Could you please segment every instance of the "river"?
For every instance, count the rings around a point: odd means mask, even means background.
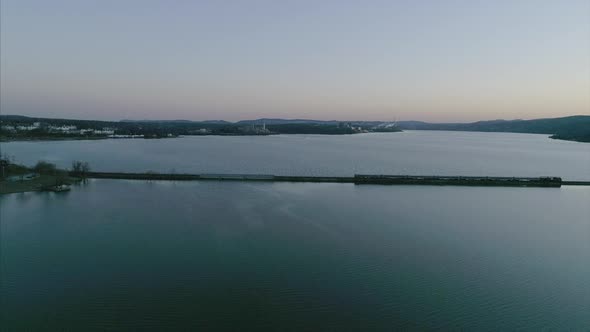
[[[65,193],[29,193],[0,196],[1,243],[0,326],[4,330],[257,330],[381,330],[404,329],[429,330],[586,330],[590,325],[590,187],[535,188],[499,188],[290,183],[192,182],[91,180]],[[29,165],[42,158],[66,166],[74,159],[89,161],[95,171],[160,171],[230,173],[264,173],[306,175],[349,175],[354,173],[561,176],[565,179],[590,180],[590,144],[549,140],[543,135],[443,132],[406,132],[390,134],[339,136],[201,137],[157,140],[118,140],[2,143],[2,151]]]

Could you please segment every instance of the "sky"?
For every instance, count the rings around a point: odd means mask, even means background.
[[[2,114],[105,120],[138,119],[240,120],[265,117],[352,120],[417,120],[437,122],[465,122],[489,119],[525,119],[590,114],[590,0],[464,0],[351,1],[343,0],[244,1],[60,0],[0,0],[0,110]]]

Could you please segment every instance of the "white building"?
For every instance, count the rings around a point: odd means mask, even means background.
[[[95,129],[94,134],[103,135],[113,135],[115,131],[113,128],[109,128],[105,127],[106,128],[102,128],[102,130],[96,130]]]
[[[114,134],[107,137],[112,138],[144,138],[144,135],[124,135],[118,134],[116,135]]]
[[[21,125],[16,127],[16,129],[20,131],[29,131],[34,130],[38,128],[38,126],[31,125],[25,126],[27,125]]]
[[[16,130],[14,126],[10,125],[4,125],[0,128],[3,130],[11,132],[15,132]]]
[[[60,126],[51,126],[50,125],[49,130],[54,131],[58,131],[66,133],[68,132],[72,132],[77,130],[77,127],[72,125],[64,125]]]

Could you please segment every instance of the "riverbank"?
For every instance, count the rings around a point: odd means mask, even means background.
[[[549,138],[557,140],[572,141],[572,142],[585,143],[590,143],[590,134],[583,136],[579,136],[559,135],[555,135],[549,136]]]
[[[174,136],[154,137],[98,137],[94,136],[67,137],[69,136],[57,137],[53,136],[49,137],[30,137],[22,136],[14,137],[0,136],[0,142],[25,142],[29,141],[32,142],[55,141],[73,141],[96,140],[104,140],[111,139],[115,140],[126,139],[145,139],[150,140],[157,139],[178,138],[196,136],[200,137],[203,136],[215,136],[238,137],[267,136],[277,136],[283,134],[274,132],[272,133],[259,133],[255,134],[243,133],[218,133],[196,134]],[[359,134],[362,132],[354,132],[352,133],[310,133],[317,135],[327,135],[331,136],[340,135],[350,135]],[[309,134],[307,133],[292,133],[295,134]]]
[[[199,134],[183,135],[167,137],[109,137],[87,136],[81,136],[77,137],[67,136],[58,137],[54,136],[40,137],[30,137],[22,136],[14,137],[0,136],[0,142],[33,142],[56,141],[91,141],[113,139],[154,139],[177,138],[196,136],[230,136],[235,137],[240,136],[275,136],[282,135],[282,133],[247,134],[235,133],[210,133],[206,134]],[[574,136],[552,135],[546,137],[554,140],[575,142],[580,143],[590,143],[590,136]],[[330,136],[345,135],[355,135],[363,132],[356,132],[352,133],[318,133],[315,135],[326,135]],[[368,133],[400,132],[403,132],[401,131],[374,131]],[[536,133],[527,133],[530,134],[539,135]],[[460,131],[458,130],[450,130],[453,131]],[[464,131],[467,132],[474,132],[472,131]]]
[[[42,191],[48,188],[55,187],[57,184],[70,185],[80,182],[80,178],[69,176],[61,177],[50,175],[41,175],[29,180],[11,180],[13,181],[6,180],[0,181],[0,195],[5,194],[19,193],[35,191]]]
[[[0,142],[23,142],[29,141],[33,142],[48,141],[67,141],[90,140],[100,140],[109,139],[109,137],[0,137]]]
[[[0,194],[20,193],[34,191],[56,191],[54,192],[68,191],[70,185],[79,182],[84,178],[83,174],[90,170],[88,163],[79,161],[73,161],[71,170],[61,169],[57,168],[55,164],[40,160],[32,168],[24,165],[15,163],[7,157],[0,157]]]

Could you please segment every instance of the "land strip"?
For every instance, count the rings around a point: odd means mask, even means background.
[[[498,186],[521,187],[559,187],[565,183],[558,177],[484,177],[462,176],[426,176],[404,175],[362,175],[358,174],[348,177],[310,176],[285,176],[262,174],[191,174],[157,173],[153,172],[141,173],[99,172],[88,172],[84,176],[88,178],[108,179],[151,180],[167,180],[190,181],[200,180],[219,181],[240,181],[295,182],[343,183],[366,184],[399,185],[442,185],[465,186]],[[576,185],[590,185],[590,182],[570,182]]]

